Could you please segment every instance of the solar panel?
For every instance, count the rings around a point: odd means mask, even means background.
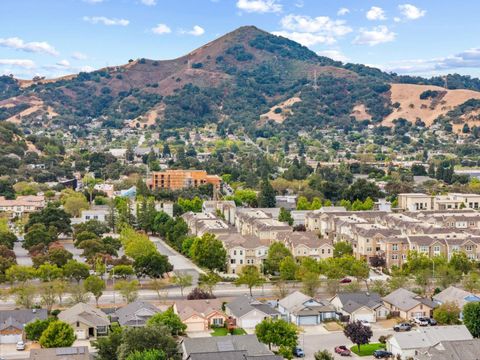
[[[56,350],[56,354],[57,356],[70,355],[77,354],[77,348],[57,348]]]
[[[219,351],[231,351],[235,350],[234,346],[231,340],[226,340],[228,341],[220,341],[217,343],[217,347]]]

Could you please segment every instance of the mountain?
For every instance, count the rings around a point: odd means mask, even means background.
[[[419,118],[429,126],[438,118],[450,121],[476,123],[480,106],[475,101],[464,105],[469,99],[480,99],[480,80],[457,75],[427,79],[390,74],[360,64],[344,64],[316,54],[307,48],[291,40],[273,35],[252,26],[245,26],[225,35],[180,58],[164,61],[144,59],[131,60],[125,65],[105,68],[88,73],[82,73],[57,79],[34,79],[30,81],[18,80],[5,76],[0,78],[0,119],[31,127],[38,126],[80,127],[94,119],[100,119],[104,127],[141,126],[159,125],[164,130],[216,122],[226,130],[241,127],[252,130],[271,121],[286,129],[293,130],[327,126],[353,126],[359,119],[390,126],[397,117],[414,122]],[[441,88],[447,80],[448,89]]]

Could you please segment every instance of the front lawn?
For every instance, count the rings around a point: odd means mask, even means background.
[[[352,346],[350,349],[352,352],[360,356],[369,356],[373,355],[373,352],[377,350],[384,349],[385,349],[385,344],[379,343],[371,343],[369,344],[361,345],[360,347],[360,351],[359,353],[357,345]]]
[[[226,336],[228,335],[228,331],[227,328],[221,327],[223,328],[214,328],[211,334],[211,336]],[[247,333],[241,328],[237,328],[233,330],[233,335],[244,335]]]

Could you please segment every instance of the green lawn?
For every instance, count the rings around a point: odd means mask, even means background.
[[[226,328],[214,328],[212,332],[211,333],[212,336],[227,336],[228,334],[228,332]],[[244,335],[247,333],[241,328],[237,328],[233,331],[233,335]]]
[[[372,343],[368,344],[362,345],[360,347],[360,352],[358,352],[358,348],[357,345],[352,346],[350,349],[352,352],[360,356],[370,356],[372,355],[374,351],[381,349],[385,349],[385,344],[379,343]]]

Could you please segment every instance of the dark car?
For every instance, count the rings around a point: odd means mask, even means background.
[[[373,356],[377,359],[385,359],[393,356],[394,355],[390,352],[383,350],[376,350],[375,352],[374,350]]]
[[[427,322],[428,321],[430,326],[434,326],[438,324],[436,320],[432,318],[427,318]]]
[[[351,351],[344,345],[339,346],[335,347],[335,353],[340,354],[342,356],[349,356],[351,355]]]
[[[302,348],[298,347],[295,347],[293,351],[293,355],[298,358],[302,358],[305,357],[305,354]]]
[[[395,325],[393,328],[393,330],[397,332],[404,331],[410,331],[412,327],[412,325],[408,323],[402,323]]]
[[[341,280],[340,283],[344,284],[346,283],[350,283],[353,281],[349,278],[345,278]]]

